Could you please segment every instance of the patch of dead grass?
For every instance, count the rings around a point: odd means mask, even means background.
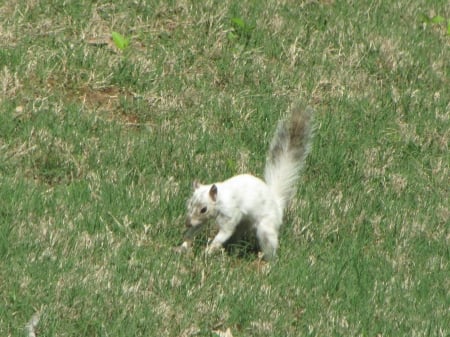
[[[4,66],[4,67],[1,71],[0,78],[1,84],[1,88],[0,103],[3,99],[10,98],[11,98],[17,95],[17,93],[21,90],[22,86],[21,81],[17,73],[11,73],[11,71],[7,68],[9,67]]]

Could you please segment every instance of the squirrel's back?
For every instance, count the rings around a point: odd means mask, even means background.
[[[303,108],[296,102],[291,108],[288,118],[284,119],[279,122],[269,148],[264,175],[264,179],[271,190],[276,196],[282,209],[284,209],[296,192],[296,184],[299,178],[303,166],[311,147],[313,132],[313,110],[311,107]]]

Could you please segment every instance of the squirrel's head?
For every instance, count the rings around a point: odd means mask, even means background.
[[[190,237],[194,235],[208,220],[217,216],[216,205],[217,195],[218,191],[216,185],[201,185],[198,181],[194,181],[193,185],[194,191],[192,196],[187,203],[187,213],[186,224],[187,230],[184,237]]]

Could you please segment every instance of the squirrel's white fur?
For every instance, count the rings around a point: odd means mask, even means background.
[[[275,256],[278,245],[278,234],[282,222],[284,209],[295,194],[297,181],[306,158],[311,148],[312,132],[312,108],[301,109],[298,105],[294,105],[288,118],[279,122],[270,146],[265,168],[264,181],[254,176],[247,174],[235,176],[225,181],[206,185],[194,181],[194,192],[187,204],[187,216],[186,225],[188,229],[185,235],[186,240],[190,240],[201,230],[204,223],[211,219],[215,219],[219,229],[218,233],[206,249],[210,253],[222,247],[233,235],[240,224],[250,226],[255,230],[259,245],[265,259],[270,259]],[[188,247],[189,243],[185,241],[181,247],[184,248]]]

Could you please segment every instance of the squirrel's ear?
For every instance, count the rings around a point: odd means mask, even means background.
[[[216,201],[217,197],[217,191],[218,193],[217,187],[214,183],[209,190],[209,195],[212,200],[215,201]]]
[[[192,185],[194,190],[198,189],[201,185],[199,181],[198,180],[194,180],[193,185]]]

